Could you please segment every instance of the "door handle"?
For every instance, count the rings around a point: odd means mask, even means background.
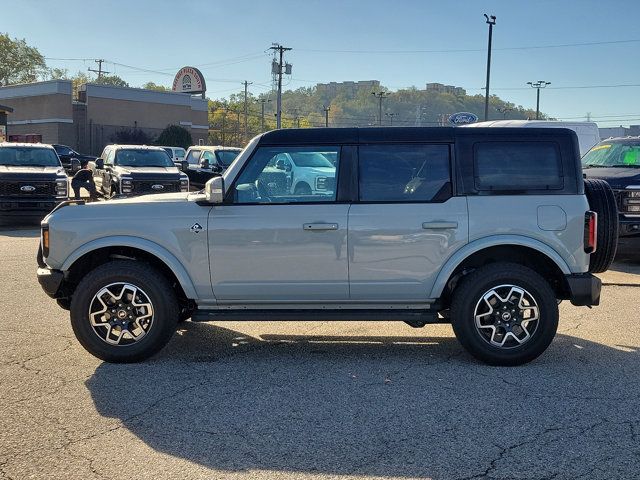
[[[303,226],[303,230],[308,231],[319,231],[334,230],[338,230],[338,223],[304,223]]]
[[[426,222],[422,223],[422,228],[425,229],[432,229],[436,230],[447,229],[454,229],[458,228],[458,222],[439,222],[435,221],[437,222]]]

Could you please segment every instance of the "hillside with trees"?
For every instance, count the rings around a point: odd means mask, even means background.
[[[282,128],[302,127],[325,127],[324,106],[329,106],[328,123],[330,127],[361,127],[378,125],[379,99],[372,94],[371,88],[343,88],[339,87],[331,91],[314,87],[306,87],[283,92],[282,105],[283,111]],[[457,112],[472,112],[482,119],[484,112],[484,95],[478,95],[442,93],[418,89],[414,87],[393,91],[380,87],[389,95],[382,100],[382,125],[407,126],[436,126],[446,124],[447,115]],[[244,126],[244,95],[238,92],[225,99],[210,100],[211,143],[224,143],[228,145],[241,145]],[[248,133],[252,136],[263,131],[261,109],[264,100],[264,130],[275,129],[275,91],[257,96],[248,95]],[[489,119],[535,119],[535,111],[513,104],[494,95],[490,97]],[[540,118],[548,118],[543,113]]]

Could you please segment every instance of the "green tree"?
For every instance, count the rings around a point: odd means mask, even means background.
[[[27,83],[36,81],[39,77],[45,77],[47,73],[46,63],[44,58],[37,48],[29,46],[24,39],[12,39],[6,34],[0,34],[0,85],[7,85],[19,83]]]
[[[93,81],[93,83],[105,85],[108,85],[120,87],[129,87],[128,83],[120,77],[114,74],[115,75],[103,75]]]
[[[168,125],[161,133],[155,142],[158,145],[182,147],[186,149],[193,144],[192,137],[189,131],[182,127],[177,125]]]
[[[167,91],[171,91],[171,89],[165,86],[157,84],[151,81],[145,83],[141,88],[145,89],[158,91],[162,91],[166,92]]]

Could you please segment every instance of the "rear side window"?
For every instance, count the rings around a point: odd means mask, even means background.
[[[560,152],[557,145],[551,142],[482,142],[474,144],[474,168],[475,186],[478,190],[501,191],[526,190],[543,190],[562,189],[564,185]]]
[[[359,147],[359,200],[365,202],[430,202],[443,201],[451,196],[451,184],[449,146],[441,144],[437,145],[394,145],[367,145]]]

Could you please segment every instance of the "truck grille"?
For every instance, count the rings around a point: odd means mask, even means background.
[[[180,182],[155,181],[133,181],[133,194],[160,193],[180,192]],[[157,187],[153,188],[156,185],[162,185],[162,188]]]
[[[56,184],[53,182],[39,182],[19,181],[17,182],[0,182],[0,196],[40,197],[45,196],[56,196]]]
[[[637,207],[640,207],[640,197],[632,197],[632,192],[640,192],[640,190],[614,190],[614,193],[619,213],[640,214]]]

